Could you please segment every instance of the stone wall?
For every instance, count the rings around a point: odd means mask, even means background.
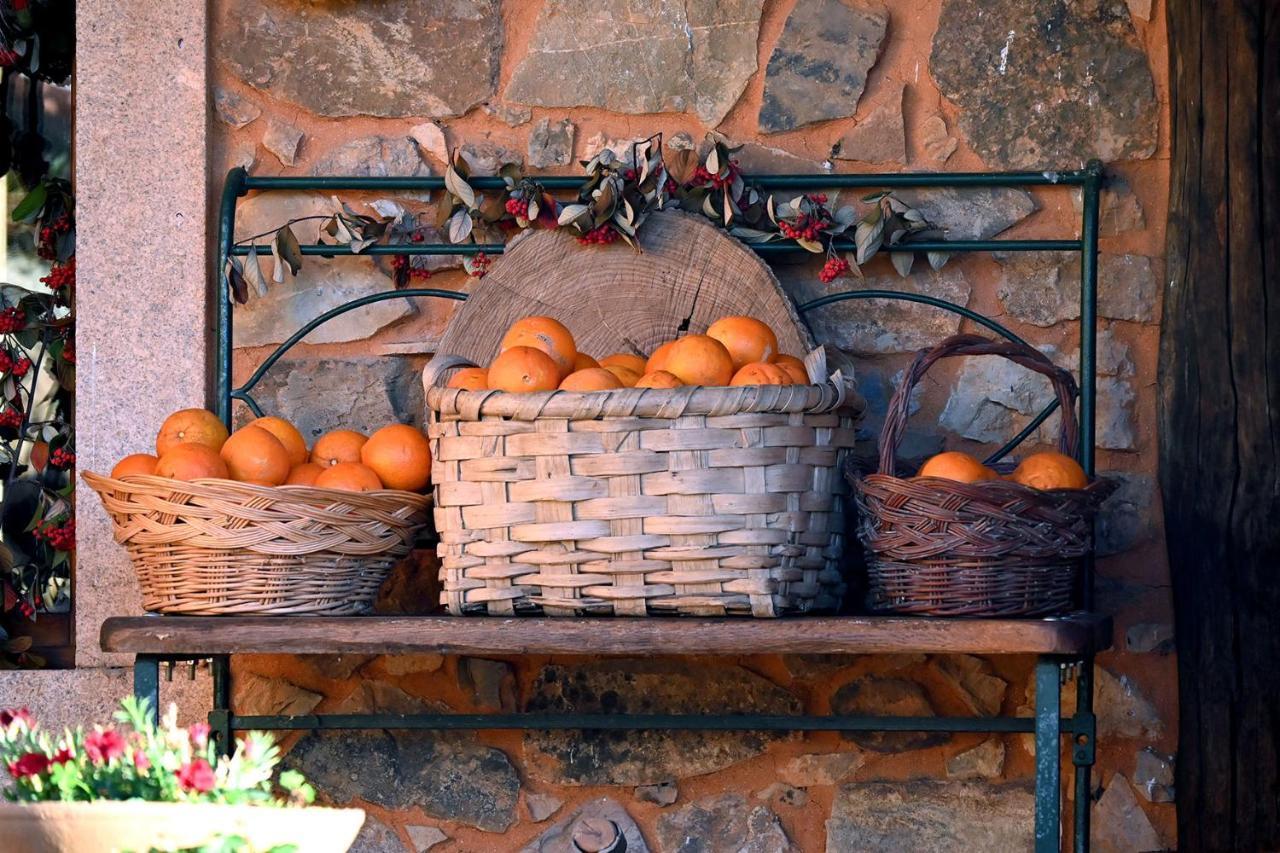
[[[1149,1],[935,0],[877,6],[837,0],[749,0],[634,3],[609,0],[309,3],[298,0],[217,0],[212,5],[213,174],[243,164],[257,174],[441,174],[447,150],[459,147],[478,173],[510,160],[543,174],[576,173],[577,160],[657,131],[699,142],[712,128],[745,147],[739,156],[746,172],[1071,168],[1096,155],[1107,162],[1110,182],[1102,210],[1099,466],[1124,478],[1103,522],[1100,605],[1116,616],[1115,648],[1099,659],[1100,748],[1095,833],[1098,850],[1142,850],[1173,846],[1171,771],[1177,716],[1167,580],[1155,483],[1154,386],[1168,173],[1167,60],[1162,7]],[[372,811],[362,850],[562,850],[566,822],[582,814],[607,814],[631,830],[632,850],[1028,849],[1031,748],[1027,737],[875,735],[485,734],[306,735],[293,744],[292,758],[334,802],[359,801]],[[731,661],[669,660],[642,663],[411,657],[238,660],[236,690],[248,711],[486,709],[872,711],[907,713],[1028,713],[1030,659],[747,657]],[[273,371],[260,398],[267,409],[294,417],[308,433],[421,416],[416,374],[449,319],[449,308],[396,302],[351,315],[317,333]],[[833,287],[886,288],[939,295],[1000,319],[1068,366],[1078,360],[1078,260],[1064,257],[976,255],[900,280],[883,258]],[[925,382],[905,451],[990,448],[1019,430],[1047,400],[1048,385],[996,360],[942,364]],[[912,350],[964,327],[955,319],[912,304],[843,303],[811,319],[818,337],[857,353],[863,390],[879,414]],[[392,287],[387,268],[355,259],[306,265],[300,277],[236,311],[239,376],[304,320],[341,300]],[[957,238],[1061,236],[1078,228],[1079,196],[1053,188],[903,193]],[[244,202],[241,235],[331,207],[326,197],[272,195]],[[784,285],[800,300],[825,292],[815,265],[792,260],[775,268]],[[465,289],[470,283],[455,263],[440,261],[430,284]]]

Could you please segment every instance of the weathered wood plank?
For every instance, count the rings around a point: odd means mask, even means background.
[[[809,617],[775,620],[668,618],[635,619],[455,617],[119,617],[106,620],[100,640],[105,651],[161,654],[324,653],[575,654],[624,656],[667,655],[730,655],[781,653],[848,653],[1080,654],[1106,648],[1111,636],[1111,619],[1087,613],[1056,620],[957,620],[887,617]]]

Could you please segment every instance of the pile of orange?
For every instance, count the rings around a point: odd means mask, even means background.
[[[969,454],[958,451],[948,451],[932,456],[919,470],[917,477],[934,477],[967,483],[1003,479],[1040,490],[1081,489],[1088,485],[1088,479],[1082,467],[1071,457],[1055,451],[1040,452],[1026,456],[1012,473],[1004,477]]]
[[[402,424],[387,425],[369,436],[342,428],[322,435],[309,450],[296,426],[279,417],[260,417],[230,434],[218,416],[203,409],[183,409],[167,417],[156,438],[155,454],[139,453],[124,457],[111,472],[114,479],[136,475],[151,475],[187,481],[207,478],[226,479],[266,486],[309,486],[354,491],[389,489],[421,491],[430,483],[431,456],[427,439],[416,428]]]
[[[687,334],[662,344],[647,356],[638,352],[613,354],[597,359],[579,350],[572,334],[561,322],[546,316],[529,316],[514,322],[501,341],[499,355],[485,368],[468,368],[457,371],[447,384],[450,388],[515,392],[563,390],[581,392],[606,391],[627,387],[672,388],[683,386],[772,385],[809,384],[805,363],[795,356],[779,353],[776,333],[761,320],[744,316],[724,317],[709,326],[705,334]]]

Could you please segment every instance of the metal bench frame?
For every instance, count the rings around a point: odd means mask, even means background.
[[[1032,733],[1035,740],[1035,832],[1037,853],[1060,849],[1061,737],[1070,737],[1075,789],[1073,825],[1075,851],[1088,851],[1091,768],[1095,760],[1096,721],[1092,709],[1093,654],[1109,645],[1110,620],[1088,615],[1094,600],[1093,565],[1088,561],[1083,569],[1082,620],[1092,623],[1096,639],[1066,643],[1061,647],[973,648],[980,654],[1035,654],[1035,717],[944,717],[784,716],[743,713],[630,715],[513,713],[451,714],[239,715],[232,710],[229,660],[232,653],[361,652],[361,644],[278,644],[243,648],[225,637],[228,620],[157,616],[109,619],[103,628],[103,649],[135,653],[134,693],[158,701],[160,663],[211,659],[214,696],[209,720],[224,750],[231,744],[233,732],[243,730],[370,729],[629,729],[840,731],[910,731]],[[1098,217],[1104,170],[1093,160],[1082,170],[1033,172],[764,175],[747,179],[762,190],[1039,187],[1079,188],[1083,201],[1078,239],[935,240],[910,244],[913,251],[1079,252],[1081,263],[1080,304],[1080,461],[1089,475],[1094,473],[1095,455]],[[417,298],[466,299],[465,293],[428,287],[381,292],[347,302],[313,319],[279,345],[241,385],[232,386],[232,302],[224,271],[228,257],[270,253],[267,247],[236,246],[234,236],[237,202],[251,191],[418,191],[443,189],[441,177],[254,177],[237,167],[228,174],[220,205],[218,246],[210,276],[216,313],[216,409],[228,424],[235,399],[262,415],[251,393],[272,365],[315,328],[344,313],[382,300]],[[1022,341],[1013,331],[975,311],[931,296],[882,290],[836,292],[797,306],[800,314],[849,299],[900,299],[954,312],[1009,340]],[[556,651],[522,642],[505,649],[495,642],[481,648],[462,648],[456,641],[424,639],[412,644],[391,642],[365,651],[515,654]],[[502,254],[503,244],[415,244],[369,246],[364,255]],[[857,654],[885,650],[856,641],[788,644],[788,650]],[[987,461],[999,459],[1031,435],[1058,406],[1056,399]],[[199,639],[199,630],[178,649],[164,639],[169,627],[192,623],[208,626],[209,641]],[[970,650],[961,643],[912,642],[909,636],[893,650],[941,653]],[[412,617],[355,617],[372,630],[375,623],[432,626],[447,617],[419,617],[419,622],[395,623]],[[1076,682],[1076,709],[1069,718],[1060,714],[1060,686],[1071,678]],[[251,617],[231,622],[302,627],[308,617]],[[353,254],[348,246],[302,245],[302,255],[329,257]],[[548,190],[574,190],[582,184],[582,177],[541,178]],[[788,241],[750,246],[764,256],[803,250]],[[713,654],[738,655],[778,651],[767,642],[755,647],[736,644]],[[470,181],[477,190],[502,189],[501,178],[475,178]],[[937,634],[937,620],[897,620],[908,635],[914,622]],[[779,620],[802,637],[809,618]],[[546,620],[528,618],[517,620],[537,632],[547,631]],[[850,627],[893,617],[845,617]],[[1036,620],[1054,629],[1072,620]],[[840,237],[836,248],[852,250],[851,241]]]

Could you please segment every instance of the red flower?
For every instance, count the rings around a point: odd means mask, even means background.
[[[7,728],[17,721],[21,721],[29,728],[33,728],[34,720],[28,709],[23,708],[0,710],[0,727]]]
[[[90,734],[85,739],[85,750],[90,760],[96,763],[108,762],[123,755],[126,749],[126,742],[124,737],[112,728]]]
[[[63,747],[55,753],[51,760],[51,764],[64,764],[74,761],[74,755],[71,749],[67,747]]]
[[[215,780],[214,770],[206,759],[196,759],[182,765],[175,774],[183,791],[204,793],[212,790]]]
[[[132,756],[132,760],[135,767],[139,772],[144,772],[150,768],[151,764],[146,754],[140,749],[135,749]]]
[[[48,757],[40,753],[31,752],[10,763],[8,767],[10,774],[15,778],[23,778],[36,776],[47,771],[51,765]]]
[[[209,724],[202,722],[197,722],[188,727],[188,732],[191,743],[198,748],[202,748],[207,744],[211,730]]]

